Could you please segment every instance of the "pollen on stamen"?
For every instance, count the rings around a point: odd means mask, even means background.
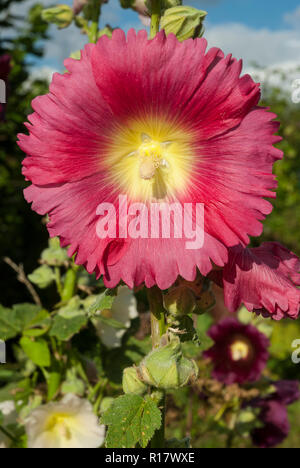
[[[138,149],[137,153],[140,159],[140,164],[139,173],[141,178],[145,180],[151,180],[155,175],[157,168],[166,169],[170,166],[164,157],[165,150],[172,142],[160,142],[153,140],[146,134],[142,134],[141,137],[142,143]]]

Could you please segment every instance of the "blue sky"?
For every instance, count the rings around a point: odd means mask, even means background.
[[[210,46],[219,46],[227,53],[231,53],[238,58],[243,58],[246,67],[250,67],[254,62],[265,67],[280,66],[287,67],[300,65],[300,0],[290,0],[286,2],[275,0],[188,0],[183,2],[208,11],[205,34]],[[53,26],[51,29],[52,39],[46,46],[46,56],[36,63],[36,67],[48,67],[52,70],[63,70],[63,59],[68,56],[71,52],[82,48],[86,40],[75,27],[58,32]],[[119,4],[119,0],[109,0],[108,4],[103,6],[103,12],[101,22],[102,27],[107,21],[114,27],[119,26],[126,30],[132,27],[139,29],[143,27],[135,11],[122,9]],[[56,0],[41,0],[45,5],[56,4]],[[60,3],[72,4],[72,0],[64,0]],[[27,4],[32,4],[35,0],[27,0]]]
[[[285,27],[284,14],[296,10],[300,5],[299,0],[288,0],[287,2],[276,0],[209,0],[205,1],[195,0],[195,1],[185,2],[203,9],[209,12],[208,20],[213,24],[222,24],[225,22],[235,22],[242,23],[254,28],[263,28],[267,27],[273,29],[279,29]]]

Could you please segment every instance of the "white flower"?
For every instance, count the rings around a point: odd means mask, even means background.
[[[72,394],[68,394],[59,402],[52,402],[35,409],[27,419],[25,425],[28,438],[28,448],[98,448],[103,444],[105,437],[105,426],[99,425],[97,416],[93,413],[92,405],[86,400],[78,397]]]
[[[0,411],[4,417],[3,424],[4,427],[10,424],[12,424],[16,422],[17,414],[15,409],[15,405],[13,401],[5,401],[0,403]],[[11,440],[0,431],[0,448],[7,448],[10,446]]]
[[[125,328],[129,328],[131,324],[131,320],[138,317],[137,305],[135,297],[132,291],[126,286],[119,286],[117,295],[110,310],[101,311],[101,313],[104,317],[113,319],[123,324]],[[99,336],[104,345],[111,349],[116,348],[121,346],[122,338],[126,332],[126,329],[113,328],[109,325],[105,324],[100,320],[96,319],[94,322]]]

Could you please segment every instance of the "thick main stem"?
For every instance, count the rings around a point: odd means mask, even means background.
[[[160,20],[161,14],[161,0],[151,0],[151,20],[150,33],[150,37],[151,39],[155,37],[155,36],[159,31]]]
[[[89,35],[89,42],[94,43],[96,43],[98,38],[99,26],[99,20],[101,12],[101,2],[98,0],[94,0],[92,7],[93,7],[93,12],[91,21],[91,25],[90,27],[88,37]]]
[[[157,348],[160,344],[161,338],[166,331],[165,312],[163,305],[163,299],[162,294],[159,288],[156,286],[148,290],[148,296],[149,304],[151,315],[151,327],[152,347],[153,349]],[[151,442],[151,448],[164,448],[165,440],[165,392],[161,390],[161,399],[159,405],[161,409],[162,415],[162,424],[160,429],[156,431],[153,438]]]

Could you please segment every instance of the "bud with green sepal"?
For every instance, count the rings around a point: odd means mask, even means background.
[[[180,341],[178,337],[172,336],[171,341],[166,345],[153,350],[142,361],[138,369],[139,376],[147,384],[154,387],[166,390],[166,389],[179,388],[185,386],[191,378],[196,378],[198,374],[198,369],[195,362],[183,356]]]
[[[204,28],[203,23],[206,16],[207,12],[192,7],[186,6],[178,6],[166,10],[164,14],[161,19],[161,29],[163,29],[167,35],[171,33],[175,34],[179,41],[182,41],[190,38],[194,38],[201,37],[204,33]]]
[[[123,375],[122,383],[123,387],[123,390],[125,394],[130,394],[141,395],[141,396],[146,392],[148,387],[140,380],[137,370],[135,367],[130,367],[125,369],[124,368]]]
[[[57,25],[59,29],[68,28],[66,27],[70,26],[74,18],[74,13],[72,9],[67,5],[59,5],[57,6],[52,8],[46,9],[42,11],[42,19],[47,22],[50,23]]]
[[[168,291],[164,296],[164,306],[167,311],[171,316],[171,321],[173,324],[173,318],[177,316],[187,315],[196,311],[197,306],[197,302],[201,297],[203,290],[203,277],[199,274],[195,281],[187,281],[180,278],[174,284]]]
[[[164,296],[164,306],[167,311],[174,317],[182,315],[186,315],[192,313],[196,307],[196,299],[194,293],[188,288],[184,286],[179,286],[170,289]]]

